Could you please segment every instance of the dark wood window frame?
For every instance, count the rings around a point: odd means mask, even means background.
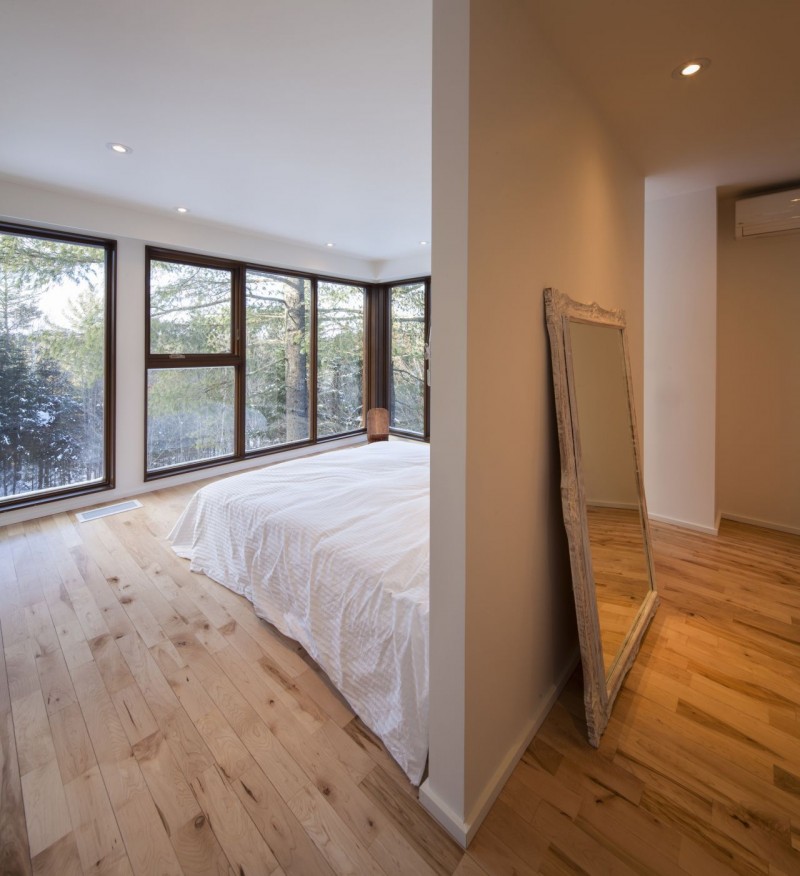
[[[104,369],[104,438],[103,442],[104,468],[104,477],[90,484],[64,487],[38,494],[0,499],[0,513],[13,510],[110,490],[115,486],[115,429],[116,377],[115,373],[116,307],[116,262],[117,240],[13,223],[0,223],[0,233],[11,234],[87,246],[101,247],[105,250]]]
[[[389,375],[392,365],[391,332],[391,290],[395,288],[424,283],[424,336],[425,350],[424,373],[425,377],[424,394],[424,410],[423,415],[424,429],[422,434],[390,426],[390,433],[407,438],[426,441],[430,441],[430,387],[428,381],[428,362],[427,353],[430,336],[430,308],[431,280],[430,276],[399,280],[381,285],[385,289],[384,344],[385,350],[383,356],[386,371],[383,380],[383,385],[385,393],[383,406],[389,407]]]
[[[148,246],[145,255],[145,355],[144,480],[148,481],[272,454],[300,447],[320,445],[346,437],[366,433],[366,427],[317,438],[317,288],[320,281],[362,288],[366,294],[364,353],[364,381],[363,385],[364,415],[378,395],[375,372],[378,362],[385,360],[385,349],[374,341],[374,328],[380,308],[380,299],[385,298],[389,286],[366,283],[361,281],[280,268],[254,263]],[[297,278],[311,281],[310,340],[308,366],[309,394],[309,438],[248,451],[245,447],[246,290],[247,271]],[[231,366],[235,369],[234,453],[212,459],[148,470],[147,463],[147,380],[150,369],[200,367]],[[229,270],[232,276],[232,298],[231,353],[199,354],[153,354],[150,349],[150,266],[152,261],[163,261]]]

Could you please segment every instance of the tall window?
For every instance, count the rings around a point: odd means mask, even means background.
[[[148,252],[148,293],[149,311],[147,393],[147,472],[233,456],[236,451],[236,431],[235,416],[238,373],[241,362],[234,324],[234,271],[223,264],[207,258],[193,262],[174,260],[166,253]]]
[[[364,354],[366,291],[363,287],[331,282],[319,282],[318,287],[317,312],[318,356],[317,369],[317,435],[326,436],[361,429],[364,424],[364,400],[365,358]]]
[[[426,400],[427,390],[425,354],[427,301],[427,283],[423,280],[389,287],[390,331],[389,407],[390,413],[390,426],[395,429],[421,435],[426,434]]]
[[[115,244],[111,241],[62,234],[18,226],[0,225],[0,509],[107,488],[112,483],[113,343],[113,289]]]
[[[246,449],[251,451],[310,438],[309,361],[310,352],[312,280],[306,277],[287,276],[254,270],[246,270]]]

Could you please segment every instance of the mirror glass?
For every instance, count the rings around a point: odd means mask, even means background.
[[[576,409],[590,558],[594,582],[605,677],[609,676],[616,665],[651,586],[637,476],[636,460],[621,328],[573,320],[568,321],[569,329],[573,379],[571,389]]]

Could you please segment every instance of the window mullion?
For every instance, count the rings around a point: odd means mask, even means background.
[[[246,445],[245,432],[246,388],[246,357],[247,353],[245,341],[246,335],[246,268],[241,264],[233,274],[233,290],[232,349],[237,359],[235,367],[235,457],[240,458],[244,457]]]

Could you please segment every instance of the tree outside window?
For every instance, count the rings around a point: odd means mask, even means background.
[[[113,331],[106,314],[111,313],[113,242],[45,235],[37,230],[0,225],[0,507],[20,504],[110,484],[108,403],[110,395],[110,358],[108,350]]]

